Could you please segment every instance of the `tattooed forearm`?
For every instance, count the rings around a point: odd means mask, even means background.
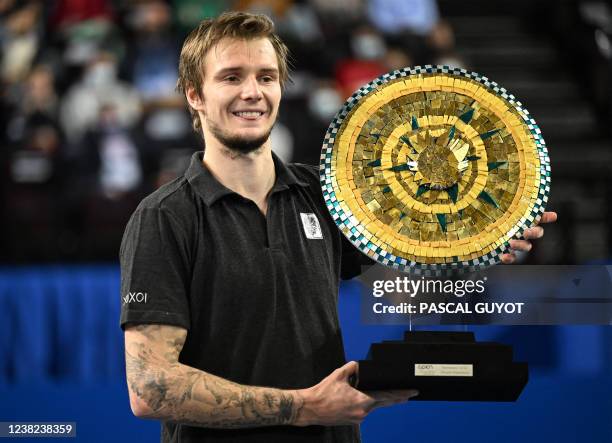
[[[141,325],[129,329],[126,333],[126,365],[128,384],[133,401],[147,406],[138,415],[206,427],[233,428],[291,424],[296,422],[303,404],[301,397],[294,391],[241,385],[178,363],[178,357],[185,341],[186,331],[180,328],[160,325]]]
[[[281,421],[285,423],[290,423],[294,418],[294,400],[292,396],[281,396],[280,400],[279,409],[279,413]]]

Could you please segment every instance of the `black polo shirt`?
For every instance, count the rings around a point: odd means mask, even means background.
[[[181,326],[189,331],[179,359],[182,363],[242,384],[294,389],[310,387],[346,362],[338,320],[337,301],[340,277],[352,277],[360,272],[361,254],[346,241],[335,225],[324,204],[316,166],[285,165],[274,155],[276,180],[270,195],[266,217],[261,213],[256,204],[223,186],[204,166],[201,152],[195,154],[184,176],[162,187],[142,201],[128,223],[121,246],[122,296],[121,325],[155,323]],[[238,430],[217,430],[162,423],[162,442],[242,441],[246,442],[358,442],[358,431],[351,427],[268,427]]]

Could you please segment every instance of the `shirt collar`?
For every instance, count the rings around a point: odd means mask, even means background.
[[[195,191],[204,201],[207,206],[211,206],[214,202],[227,195],[236,193],[223,185],[217,180],[203,163],[203,151],[193,153],[190,164],[185,173],[185,177]],[[296,177],[292,170],[289,168],[272,152],[276,176],[275,183],[270,194],[287,189],[293,185],[308,186],[308,184]]]

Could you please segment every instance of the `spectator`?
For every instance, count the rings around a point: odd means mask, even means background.
[[[141,162],[139,148],[130,129],[121,120],[117,109],[111,102],[101,106],[96,124],[87,130],[79,144],[75,155],[77,167],[75,172],[80,176],[79,182],[89,184],[83,188],[88,189],[90,194],[94,193],[110,199],[121,199],[124,194],[136,191],[142,183],[144,175]]]
[[[199,0],[172,0],[173,8],[178,28],[182,37],[196,27],[200,21],[206,18],[217,16],[226,9],[230,7],[228,0],[209,0],[205,1]]]
[[[9,170],[6,186],[6,211],[11,216],[7,218],[3,233],[6,237],[9,255],[14,261],[59,259],[62,249],[59,243],[65,224],[62,198],[64,171],[63,154],[62,150],[63,142],[60,128],[42,114],[35,114],[29,119],[24,131],[24,137],[11,150],[8,166]]]
[[[383,61],[385,66],[385,70],[389,72],[399,69],[412,66],[415,64],[410,54],[407,53],[403,48],[399,47],[390,47],[385,54]]]
[[[351,34],[350,40],[352,52],[352,57],[340,61],[335,68],[335,73],[336,81],[344,98],[347,98],[363,85],[386,72],[385,67],[382,61],[386,52],[386,47],[383,37],[372,28],[366,26],[358,28]]]
[[[53,11],[51,15],[51,24],[54,29],[65,29],[86,21],[91,21],[112,22],[115,18],[110,0],[57,0]]]
[[[367,13],[370,21],[385,37],[389,46],[400,47],[412,55],[416,64],[435,64],[435,58],[442,52],[447,53],[454,44],[454,36],[451,27],[445,22],[441,22],[436,0],[367,0]]]
[[[16,83],[11,90],[12,94],[8,94],[4,97],[3,130],[1,138],[8,143],[15,143],[23,138],[23,134],[29,118],[36,113],[41,113],[57,124],[58,97],[55,90],[53,73],[46,65],[38,65],[31,72],[25,82]]]
[[[172,32],[171,13],[170,7],[164,2],[160,0],[152,0],[135,5],[127,20],[133,34],[128,45],[126,61],[128,78],[141,95],[144,100],[164,99],[175,95],[174,91],[177,75],[178,54],[181,47]]]
[[[369,0],[367,3],[367,14],[372,24],[380,31],[386,34],[400,34],[406,32],[412,33],[417,36],[425,37],[432,31],[439,19],[439,11],[435,0]]]
[[[115,110],[117,118],[122,126],[129,127],[137,122],[141,113],[140,97],[136,90],[129,84],[119,80],[117,76],[117,63],[115,58],[111,53],[101,52],[96,57],[87,67],[80,82],[71,87],[63,101],[61,108],[61,123],[70,141],[77,141],[88,129],[92,128],[97,121],[103,106],[110,106]]]
[[[431,48],[433,56],[432,64],[444,65],[462,68],[466,68],[467,64],[465,60],[455,52],[455,37],[451,25],[445,20],[439,20],[432,29],[427,38],[427,45]]]
[[[326,131],[333,117],[343,103],[343,99],[333,79],[323,78],[315,81],[310,81],[304,86],[310,93],[303,97],[294,97],[283,102],[283,111],[279,116],[282,123],[290,129],[294,140],[294,147],[292,155],[292,161],[309,164],[319,164],[322,142]],[[273,139],[273,150],[277,148],[276,140]]]
[[[116,254],[116,246],[120,241],[123,228],[128,219],[130,210],[151,188],[147,186],[150,175],[144,165],[141,145],[131,128],[122,122],[118,109],[110,102],[100,106],[99,114],[93,126],[89,127],[78,144],[74,155],[71,181],[76,188],[71,196],[75,211],[75,219],[71,221],[78,236],[82,241],[80,253],[86,256],[92,256],[104,259],[113,259]]]
[[[37,2],[28,2],[23,6],[9,11],[0,28],[0,44],[2,48],[2,52],[0,68],[1,77],[6,83],[11,84],[18,82],[26,77],[39,50],[41,33],[40,16],[40,4]]]

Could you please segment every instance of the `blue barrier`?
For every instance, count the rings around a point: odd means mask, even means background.
[[[124,380],[123,335],[119,327],[119,271],[116,265],[70,267],[56,266],[0,269],[0,421],[76,421],[78,442],[158,441],[158,423],[135,419],[130,412]],[[480,340],[497,340],[515,345],[516,359],[530,361],[531,379],[518,402],[509,404],[415,402],[374,412],[362,425],[363,441],[368,442],[406,441],[431,442],[491,442],[542,441],[569,442],[581,441],[609,443],[612,437],[612,328],[597,326],[545,327],[480,327],[470,327]],[[384,339],[399,339],[405,326],[365,326],[359,322],[358,282],[343,283],[340,296],[340,316],[348,359],[364,358],[370,343]]]

